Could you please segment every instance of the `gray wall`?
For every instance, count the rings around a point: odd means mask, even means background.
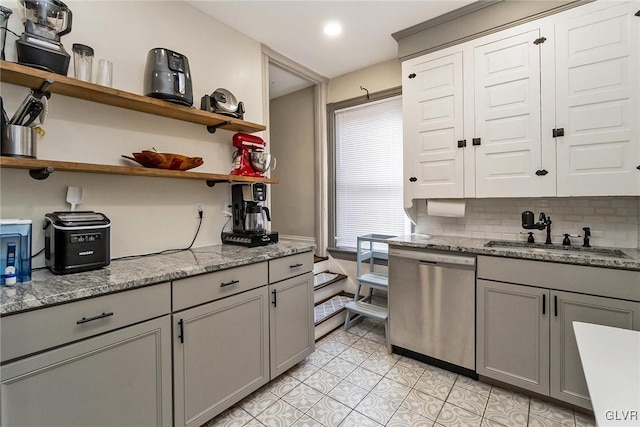
[[[271,190],[272,229],[281,235],[314,238],[315,230],[314,202],[315,198],[314,167],[314,88],[310,87],[275,99],[270,102],[270,131],[271,153],[277,158],[277,166],[271,177],[280,179],[280,184],[270,186]]]

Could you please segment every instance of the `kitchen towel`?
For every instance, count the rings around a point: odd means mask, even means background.
[[[431,216],[456,217],[464,217],[466,204],[465,200],[459,199],[427,199],[427,214]]]

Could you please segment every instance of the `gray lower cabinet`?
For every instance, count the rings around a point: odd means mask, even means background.
[[[270,355],[271,365],[270,370],[272,379],[278,376],[296,364],[314,351],[315,347],[313,313],[313,273],[307,273],[269,285],[269,289],[271,301],[270,316],[270,340],[271,344]]]
[[[173,314],[174,382],[175,426],[200,426],[215,416],[269,381],[269,314],[267,285]]]
[[[477,279],[477,364],[476,369],[479,374],[521,387],[528,390],[543,394],[548,394],[549,388],[549,322],[548,309],[542,306],[548,303],[548,291],[544,289]]]
[[[640,330],[640,304],[636,302],[558,291],[550,291],[554,310],[550,317],[550,396],[583,407],[591,408],[587,385],[585,379],[576,341],[572,322],[577,321],[627,329]]]
[[[640,330],[640,293],[637,289],[640,273],[628,271],[545,263],[541,262],[478,257],[477,301],[477,372],[481,375],[589,409],[591,404],[573,329],[573,321],[583,322],[636,330]],[[606,297],[607,291],[618,297],[631,298],[632,300]],[[606,276],[612,281],[606,286],[601,286]],[[580,292],[599,292],[605,295],[589,295]]]
[[[141,323],[8,363],[1,368],[1,388],[2,402],[1,425],[6,426],[135,426],[170,426],[172,422],[171,371],[171,330],[170,315]]]

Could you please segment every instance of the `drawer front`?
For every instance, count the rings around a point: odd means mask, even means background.
[[[478,256],[477,267],[477,277],[483,279],[520,284],[564,291],[581,293],[613,298],[640,301],[640,272],[636,271],[623,270],[539,261],[486,256]]]
[[[170,313],[171,305],[170,282],[160,284],[51,307],[27,312],[2,318],[0,322],[1,343],[0,348],[0,357],[3,362],[53,347],[119,328]]]
[[[309,272],[313,270],[313,251],[306,252],[269,261],[269,283],[273,283],[293,277],[302,274]]]
[[[179,280],[173,282],[172,290],[173,300],[173,312],[197,305],[232,295],[259,287],[267,284],[268,278],[268,269],[267,262],[263,262],[219,271]]]

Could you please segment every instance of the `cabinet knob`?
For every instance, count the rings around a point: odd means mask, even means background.
[[[411,182],[416,182],[417,180],[417,178],[415,177],[410,177],[409,180]]]
[[[553,129],[552,134],[552,135],[554,138],[559,137],[563,137],[564,135],[564,128],[556,128],[558,129]]]
[[[542,170],[538,170],[534,173],[538,176],[544,176],[548,174],[548,171],[544,169],[540,169]]]
[[[407,78],[412,79],[416,77],[416,74],[414,73],[412,73],[407,76],[409,77]]]
[[[465,148],[466,146],[466,140],[458,140],[457,142],[458,148]]]
[[[477,146],[481,145],[481,138],[473,138],[472,140],[472,144],[473,146]]]

